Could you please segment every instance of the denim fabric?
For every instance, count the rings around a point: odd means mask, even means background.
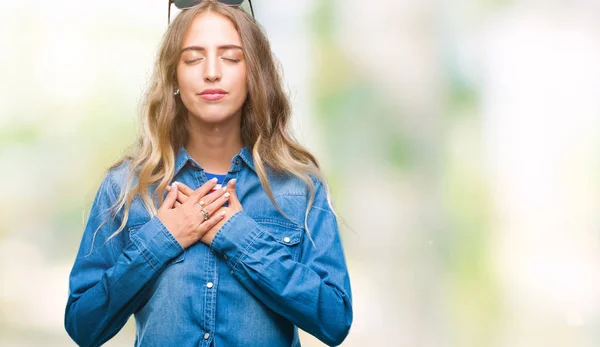
[[[65,313],[65,328],[74,341],[83,346],[99,346],[117,334],[133,313],[137,324],[135,346],[212,346],[217,347],[240,346],[299,346],[298,327],[315,336],[328,345],[339,345],[347,335],[353,318],[350,282],[337,222],[327,202],[325,188],[316,180],[316,197],[305,224],[305,212],[309,199],[308,187],[294,176],[267,171],[275,199],[288,218],[276,210],[260,184],[250,151],[244,147],[233,159],[225,181],[237,178],[236,191],[244,210],[234,214],[216,234],[210,246],[199,242],[184,250],[156,216],[151,216],[137,197],[132,203],[126,229],[111,240],[106,240],[120,225],[122,214],[102,225],[108,214],[107,210],[118,197],[128,175],[126,163],[112,170],[105,177],[96,195],[69,280],[69,295]],[[177,155],[174,181],[183,182],[194,190],[206,181],[205,171],[181,148]]]

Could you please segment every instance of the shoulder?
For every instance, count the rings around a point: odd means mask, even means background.
[[[131,161],[127,159],[123,159],[116,163],[108,169],[104,177],[102,184],[106,189],[110,189],[118,194],[123,190],[126,185],[132,171],[130,165]]]
[[[269,184],[270,184],[275,195],[296,195],[307,196],[311,195],[313,188],[315,192],[326,192],[327,188],[326,182],[323,181],[320,177],[310,174],[304,179],[288,172],[284,173],[269,171],[268,176]]]
[[[117,209],[117,214],[123,218],[123,214],[127,211],[127,227],[144,224],[151,218],[151,214],[147,209],[139,195],[134,196],[128,206],[124,205],[126,200],[120,200],[130,193],[130,189],[137,183],[138,178],[137,174],[133,173],[130,160],[122,160],[117,163],[108,169],[103,181],[101,189],[102,193],[102,199],[114,206],[121,205]],[[123,210],[122,206],[126,206],[127,210]],[[116,205],[114,205],[116,201],[120,202]]]

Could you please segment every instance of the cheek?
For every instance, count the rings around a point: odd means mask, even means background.
[[[197,81],[197,77],[195,76],[194,69],[178,68],[177,71],[177,80],[180,88],[183,92],[184,91],[195,85],[194,81]]]
[[[247,92],[246,70],[244,69],[234,70],[236,71],[231,71],[230,80],[230,86],[233,87],[232,90],[235,90],[235,102],[236,106],[241,106],[244,102],[246,100]]]
[[[238,89],[244,96],[247,92],[247,78],[246,71],[245,69],[243,70],[238,72],[235,77],[235,82],[239,87]]]
[[[178,74],[178,78],[177,79],[178,85],[181,91],[183,92],[189,89],[190,85],[190,79],[187,75],[183,74]]]

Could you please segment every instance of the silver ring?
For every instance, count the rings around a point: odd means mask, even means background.
[[[200,214],[201,212],[204,218],[204,221],[207,221],[209,219],[210,215],[207,210],[202,209],[201,211],[200,209]]]

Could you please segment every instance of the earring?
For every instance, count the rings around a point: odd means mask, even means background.
[[[178,89],[172,94],[175,96],[177,96],[180,92],[180,90]]]

